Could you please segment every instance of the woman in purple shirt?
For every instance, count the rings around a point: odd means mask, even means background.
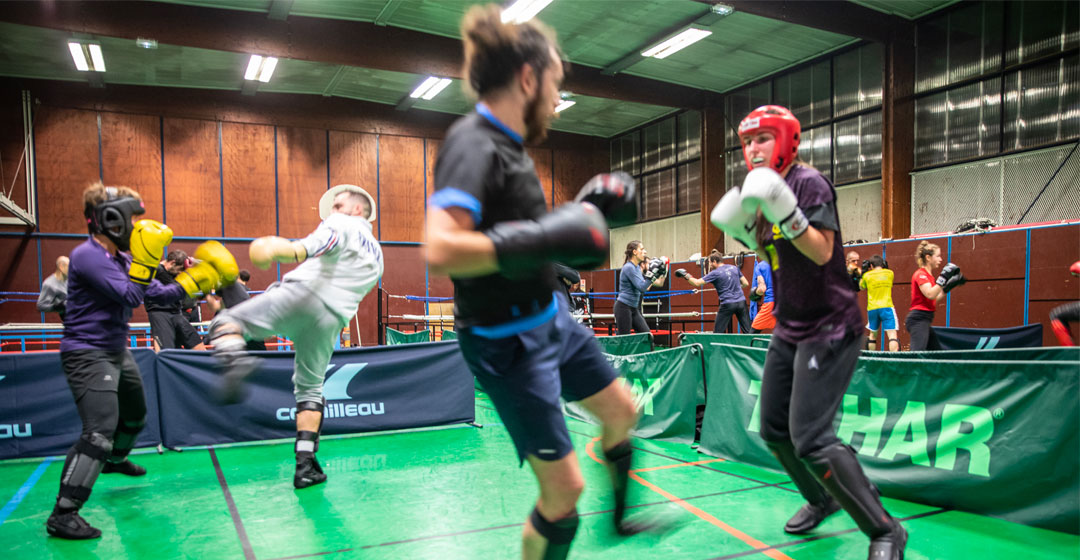
[[[908,535],[899,522],[885,511],[874,487],[865,475],[853,451],[836,436],[832,423],[852,376],[863,343],[862,316],[845,266],[834,187],[821,173],[796,159],[801,129],[798,120],[783,106],[763,106],[751,112],[740,124],[739,133],[749,173],[742,187],[731,188],[712,211],[712,223],[768,260],[773,268],[777,323],[764,366],[761,394],[761,435],[808,503],[785,525],[785,532],[800,534],[810,531],[842,506],[871,540],[868,556],[874,560],[901,560]]]
[[[88,499],[99,472],[141,476],[147,471],[126,458],[145,422],[146,402],[140,372],[128,348],[128,324],[133,308],[142,304],[144,299],[162,298],[175,300],[184,296],[186,290],[179,284],[162,285],[153,278],[165,246],[171,241],[172,233],[165,225],[145,219],[133,227],[133,216],[145,213],[139,194],[125,187],[106,187],[98,183],[84,191],[85,212],[91,237],[72,251],[69,266],[67,311],[60,351],[61,363],[83,425],[82,435],[67,453],[55,508],[46,523],[47,533],[64,539],[87,539],[100,537],[101,532],[87,523],[77,512]],[[136,247],[129,246],[134,235],[140,240]],[[130,249],[135,257],[122,253]]]

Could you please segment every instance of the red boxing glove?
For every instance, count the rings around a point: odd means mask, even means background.
[[[1071,265],[1070,270],[1071,274],[1075,276],[1080,276],[1080,261],[1077,261]]]

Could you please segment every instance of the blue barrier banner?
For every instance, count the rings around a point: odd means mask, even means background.
[[[420,427],[474,421],[473,380],[455,341],[424,344],[340,350],[333,353],[324,384],[324,395],[327,401],[322,432],[327,435]],[[221,380],[214,358],[207,352],[167,350],[158,354],[158,369],[162,399],[162,435],[166,446],[177,447],[295,437],[295,401],[291,379],[293,372],[293,352],[253,352],[265,361],[249,379],[250,396],[239,404],[222,406],[215,399]]]
[[[0,356],[0,459],[23,457],[38,457],[65,454],[81,433],[81,421],[61,365],[59,351],[28,354],[9,354]],[[157,446],[161,440],[154,351],[147,349],[131,349],[132,353],[142,375],[148,410],[146,424],[136,443],[137,447]]]
[[[931,327],[935,332],[943,350],[989,350],[999,348],[1019,348],[1042,347],[1043,329],[1042,324],[1037,323],[1030,325],[1006,328],[986,329],[947,327]]]

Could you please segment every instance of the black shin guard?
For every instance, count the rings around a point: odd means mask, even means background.
[[[905,530],[883,507],[874,486],[866,477],[853,451],[843,443],[836,443],[807,455],[804,459],[811,471],[822,485],[842,506],[857,524],[862,532],[871,538],[870,550],[873,558],[885,560],[902,560],[907,535]]]
[[[112,444],[104,435],[96,433],[81,436],[69,451],[64,466],[55,511],[58,515],[78,511],[90,496],[93,486],[112,448]]]
[[[121,421],[117,428],[109,460],[110,462],[117,463],[123,462],[135,445],[138,435],[142,430],[145,425],[145,418],[132,421]]]
[[[535,507],[530,516],[530,522],[537,532],[547,540],[547,545],[542,560],[564,560],[567,556],[579,525],[579,518],[576,508],[568,516],[553,522],[546,520]]]
[[[630,443],[627,439],[604,452],[605,459],[611,466],[613,477],[614,505],[614,520],[617,527],[621,525],[625,515],[627,490],[632,457],[632,448]]]
[[[785,532],[796,534],[800,534],[811,530],[821,523],[825,518],[839,510],[840,506],[818,482],[802,460],[797,457],[793,443],[789,440],[782,441],[765,441],[767,446],[789,475],[802,496],[808,502],[787,523],[784,528]]]
[[[298,402],[296,408],[297,415],[305,411],[319,412],[319,424],[316,431],[298,431],[295,449],[295,453],[308,452],[312,454],[318,451],[318,444],[324,419],[325,399],[320,402],[306,401]]]

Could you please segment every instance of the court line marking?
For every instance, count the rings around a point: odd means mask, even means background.
[[[782,548],[833,537],[851,533],[858,532],[858,528],[851,529],[818,535],[774,545],[768,548],[767,550]],[[898,518],[901,522],[908,521],[940,514],[948,512],[953,510],[947,508],[943,508],[909,516],[902,518]],[[711,558],[708,560],[730,560],[764,552],[764,550],[752,550]]]
[[[43,460],[35,469],[28,478],[7,503],[0,511],[0,524],[3,524],[43,475],[48,466],[53,462],[55,458],[50,457]]]
[[[726,460],[722,458],[715,458],[711,459],[691,462],[686,462],[679,464],[673,464],[660,466],[635,469],[631,470],[632,473],[647,472],[666,469],[690,466],[694,466],[717,462],[725,462]]]
[[[209,454],[216,472],[217,478],[221,487],[233,522],[243,549],[244,556],[246,560],[255,560],[255,555],[239,514],[238,510],[222,470],[214,448],[212,446],[208,448]]]
[[[763,542],[756,539],[699,508],[674,495],[658,486],[642,478],[634,472],[630,472],[629,477],[649,489],[663,496],[699,518],[719,528],[755,549],[760,549],[761,553],[775,560],[794,560],[779,550],[770,548]],[[595,437],[586,444],[586,451],[589,456],[598,463],[605,464],[597,457],[594,447],[601,437]]]
[[[425,536],[382,543],[366,545],[330,551],[275,558],[270,560],[292,560],[338,553],[350,552],[356,550],[367,549],[400,544],[458,536],[468,534],[523,526],[523,523],[506,524],[442,534]],[[760,485],[699,495],[685,498],[688,501],[766,488],[773,485]],[[656,502],[652,502],[627,506],[627,510],[671,504],[671,500],[662,500]],[[612,513],[614,509],[608,509],[578,514],[581,517],[585,517]]]

